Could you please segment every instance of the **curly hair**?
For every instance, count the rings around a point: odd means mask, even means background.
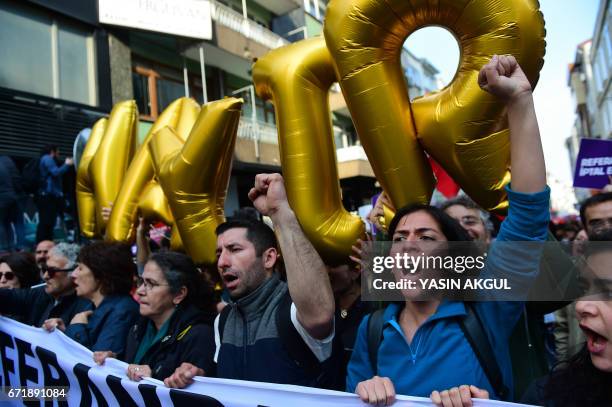
[[[78,257],[78,262],[85,264],[92,272],[95,279],[99,281],[100,285],[100,290],[103,295],[125,295],[129,294],[133,286],[134,277],[136,274],[136,266],[133,260],[130,246],[122,243],[106,242],[95,242],[87,246],[84,246],[81,250]]]
[[[49,256],[57,256],[66,258],[67,261],[66,268],[71,268],[75,267],[81,247],[78,244],[64,243],[63,242],[58,244],[51,248],[49,252]]]
[[[21,288],[28,288],[40,282],[40,271],[33,254],[25,252],[19,252],[10,254],[1,258],[0,259],[0,264],[6,263],[10,269],[15,275],[19,282]]]

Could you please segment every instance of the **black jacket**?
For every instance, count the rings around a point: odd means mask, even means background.
[[[173,374],[176,368],[180,366],[185,361],[203,369],[207,377],[215,376],[215,369],[213,359],[215,351],[214,331],[210,323],[210,317],[194,306],[180,306],[174,313],[171,318],[166,336],[151,347],[139,363],[150,367],[154,378],[162,380]],[[150,320],[143,317],[130,329],[127,340],[125,356],[125,361],[132,364]]]
[[[14,316],[18,316],[20,321],[33,326],[40,327],[46,319],[53,318],[61,318],[67,326],[76,313],[92,309],[92,305],[90,301],[77,297],[75,293],[62,297],[56,304],[54,298],[45,292],[45,285],[39,287],[24,289],[0,289],[0,314]]]

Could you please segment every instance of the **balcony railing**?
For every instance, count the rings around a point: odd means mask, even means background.
[[[276,126],[274,125],[258,121],[254,122],[252,118],[247,116],[242,116],[239,123],[237,136],[241,138],[254,140],[258,140],[262,142],[273,144],[278,144],[278,135]],[[335,137],[341,139],[345,145],[336,145],[338,158],[338,162],[348,161],[357,159],[368,160],[361,145],[348,145],[348,134],[334,126]]]
[[[213,0],[211,2],[211,17],[215,22],[242,34],[246,37],[263,45],[271,49],[274,49],[284,45],[288,44],[288,41],[265,27],[249,19],[245,19],[243,15],[220,3]]]
[[[241,117],[238,129],[238,137],[254,140],[258,140],[265,143],[278,144],[277,130],[275,126],[257,121],[255,123],[251,118],[245,117]]]

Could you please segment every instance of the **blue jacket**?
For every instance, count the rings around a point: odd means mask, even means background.
[[[41,194],[52,195],[58,197],[63,196],[62,180],[62,176],[69,168],[69,166],[65,164],[58,166],[51,155],[47,154],[42,157],[40,161],[41,189]]]
[[[354,350],[348,367],[347,382],[347,391],[354,392],[358,383],[371,378],[375,375],[389,377],[394,384],[396,393],[414,396],[428,397],[433,390],[441,390],[465,384],[472,384],[488,390],[492,397],[496,395],[468,341],[462,332],[458,319],[467,314],[463,301],[443,301],[438,308],[417,330],[409,346],[398,322],[398,317],[403,305],[393,304],[387,306],[384,315],[383,337],[378,352],[378,365],[376,373],[370,364],[367,346],[367,323],[369,316],[365,318],[360,325]],[[546,241],[549,218],[549,199],[550,191],[548,187],[543,191],[533,194],[518,193],[507,188],[510,205],[508,215],[502,225],[497,241]],[[523,303],[519,301],[491,302],[474,303],[475,310],[483,322],[502,373],[504,384],[510,388],[512,395],[512,373],[508,342],[511,333],[521,314]],[[517,261],[516,254],[508,250],[509,244],[497,250],[493,244],[486,263],[487,268],[501,268],[514,275],[513,280],[528,286],[536,276],[539,258]]]
[[[124,353],[129,330],[135,324],[139,317],[139,306],[129,295],[122,295],[120,296],[106,296],[90,317],[87,324],[78,323],[69,325],[65,332],[66,335],[93,351],[112,351],[121,357]]]

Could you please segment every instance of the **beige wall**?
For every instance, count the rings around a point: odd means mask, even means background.
[[[238,138],[236,142],[235,151],[235,159],[243,162],[264,164],[280,166],[280,157],[278,145],[269,143],[257,142],[259,146],[259,159],[256,155],[255,141],[248,139]]]
[[[245,58],[245,51],[247,48],[251,56],[248,58],[257,58],[261,57],[271,50],[268,48],[252,40],[250,40],[243,35],[233,30],[219,24],[215,24],[215,34],[217,41],[217,46],[240,57]]]

